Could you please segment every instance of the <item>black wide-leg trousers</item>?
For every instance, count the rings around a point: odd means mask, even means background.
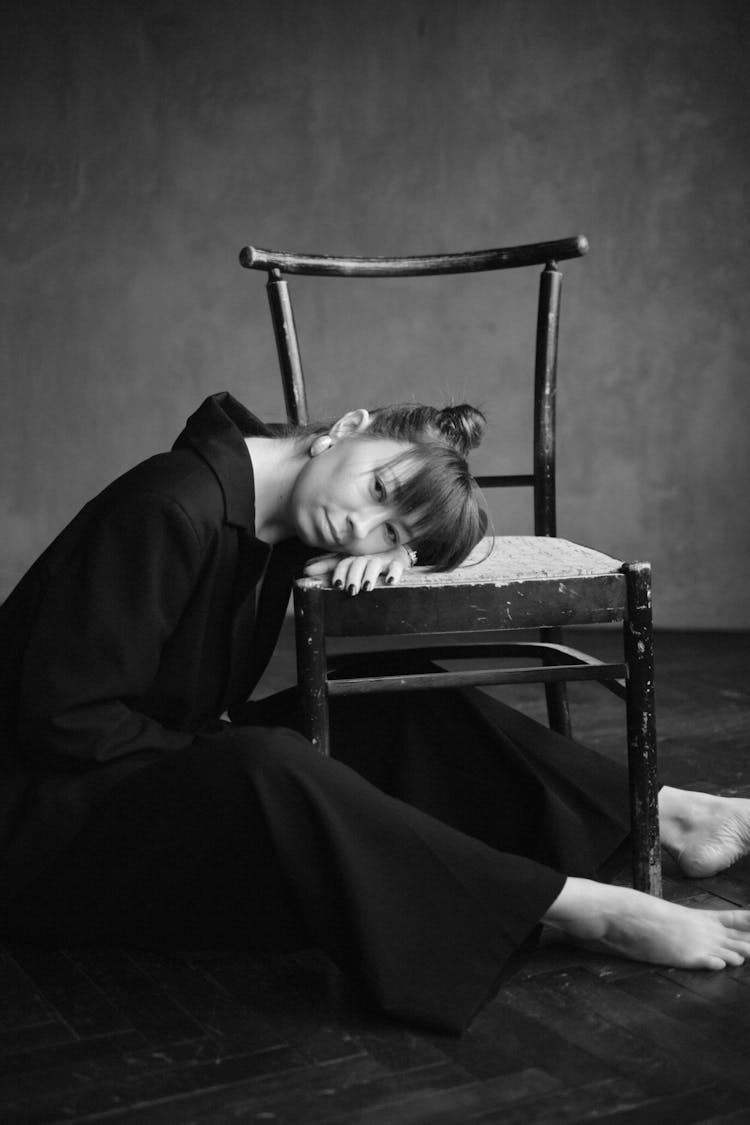
[[[48,869],[16,897],[3,930],[13,939],[54,945],[109,944],[183,948],[287,949],[317,944],[364,986],[380,1010],[408,1021],[459,1033],[497,988],[512,956],[537,934],[540,919],[562,888],[567,874],[601,878],[628,836],[626,772],[597,754],[560,737],[480,691],[448,691],[333,700],[332,715],[334,758],[321,758],[295,729],[293,693],[270,697],[248,713],[254,725],[226,724],[220,732],[198,738],[192,747],[132,774],[98,801],[82,831]]]

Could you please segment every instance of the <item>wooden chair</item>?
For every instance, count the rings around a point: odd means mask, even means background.
[[[650,566],[641,562],[624,562],[556,537],[555,490],[555,407],[558,329],[562,275],[556,263],[587,253],[585,237],[475,252],[399,258],[340,258],[244,248],[239,257],[244,267],[265,272],[288,418],[302,424],[309,418],[299,345],[288,286],[282,275],[295,274],[348,278],[421,276],[541,267],[536,338],[532,474],[477,477],[481,487],[531,487],[534,495],[535,536],[495,538],[485,561],[437,574],[415,567],[395,586],[379,585],[366,595],[352,598],[317,579],[299,579],[294,588],[298,680],[308,736],[319,751],[328,753],[328,698],[333,695],[455,686],[540,682],[545,685],[550,726],[565,734],[571,733],[565,686],[566,681],[597,680],[625,700],[630,787],[634,887],[661,895],[661,870],[657,798]],[[368,656],[355,654],[342,661],[329,655],[328,638],[387,637],[423,637],[431,660],[455,662],[467,657],[474,661],[471,669],[408,673],[399,650],[393,674],[368,675]],[[608,664],[562,644],[560,626],[623,622],[623,661]],[[480,634],[532,629],[540,640],[479,640]],[[521,666],[506,666],[510,655],[525,659]],[[475,554],[482,559],[490,545],[482,543]],[[529,666],[528,657],[540,658],[540,665]],[[477,668],[477,657],[490,666]]]

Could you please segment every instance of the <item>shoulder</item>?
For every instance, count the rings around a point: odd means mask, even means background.
[[[189,450],[174,450],[153,456],[119,477],[88,505],[102,519],[118,519],[124,517],[139,519],[146,525],[161,521],[184,525],[186,529],[191,529],[197,541],[202,542],[214,535],[224,522],[225,507],[222,489],[215,475],[203,461]]]

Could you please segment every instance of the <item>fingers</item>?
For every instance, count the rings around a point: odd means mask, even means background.
[[[376,584],[382,568],[382,559],[378,556],[356,556],[340,560],[332,575],[332,584],[352,596],[360,592],[369,590]]]
[[[332,585],[353,594],[358,592],[362,583],[368,561],[367,556],[357,556],[340,559],[331,576]]]
[[[384,575],[386,583],[390,585],[398,582],[402,576],[406,568],[400,556],[391,560]]]
[[[361,592],[366,592],[374,587],[381,576],[386,584],[391,585],[398,582],[408,567],[408,558],[402,549],[398,548],[385,553],[374,555],[343,556],[332,554],[327,554],[308,560],[303,571],[306,577],[328,578],[333,586],[344,591],[353,596]]]
[[[340,560],[341,556],[334,554],[326,554],[308,560],[303,569],[304,575],[308,577],[323,577],[329,574]]]
[[[395,557],[390,551],[387,555],[355,556],[339,559],[331,575],[331,582],[333,586],[344,591],[351,596],[368,591],[375,587],[381,575],[387,584],[393,584],[399,580],[405,569],[400,557]]]

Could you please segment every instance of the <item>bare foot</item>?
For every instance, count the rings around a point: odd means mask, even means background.
[[[721,969],[742,964],[750,955],[750,910],[705,911],[667,902],[627,887],[612,886],[572,877],[567,879],[562,891],[541,921],[560,930],[576,943],[601,951],[614,953],[627,959],[687,969]]]
[[[686,875],[697,878],[711,876],[723,870],[750,852],[750,799],[725,797],[663,787],[659,795],[661,837],[663,845]]]

